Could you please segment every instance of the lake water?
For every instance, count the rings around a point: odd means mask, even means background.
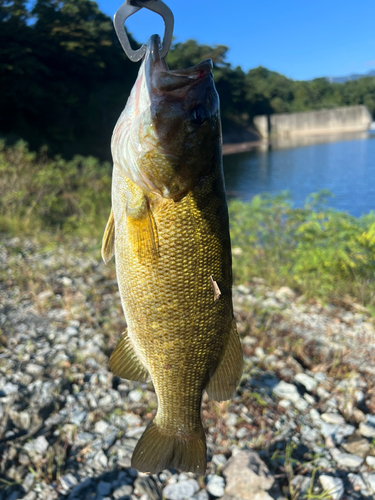
[[[336,209],[358,216],[375,209],[375,132],[367,132],[354,134],[301,139],[293,144],[281,143],[243,153],[224,156],[224,171],[228,198],[235,196],[245,200],[251,199],[254,195],[264,192],[275,194],[285,190],[289,191],[296,206],[302,206],[307,196],[322,189],[329,189],[335,197],[329,199],[328,204]]]

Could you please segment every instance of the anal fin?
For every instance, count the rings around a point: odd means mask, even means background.
[[[114,254],[115,234],[115,228],[113,212],[112,209],[105,229],[102,244],[101,254],[104,262],[106,264],[108,263]]]
[[[110,358],[109,365],[110,369],[114,375],[124,379],[145,382],[150,378],[148,372],[141,362],[134,350],[128,335],[126,330],[125,331],[113,352]]]
[[[234,320],[233,323],[226,348],[223,356],[215,372],[209,381],[205,389],[211,399],[218,401],[224,401],[230,399],[233,395],[239,382],[240,381],[243,369],[243,356],[241,343],[236,328]]]

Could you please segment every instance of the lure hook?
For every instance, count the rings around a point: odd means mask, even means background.
[[[114,17],[114,26],[116,33],[124,51],[131,61],[136,62],[142,59],[146,51],[146,45],[141,45],[143,46],[136,50],[132,50],[124,25],[126,19],[144,7],[158,14],[163,18],[165,26],[164,34],[160,54],[161,58],[165,58],[171,45],[173,35],[174,19],[172,12],[166,4],[160,0],[126,0],[117,11]]]

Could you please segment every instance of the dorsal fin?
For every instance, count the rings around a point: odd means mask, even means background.
[[[115,232],[115,228],[113,212],[112,209],[105,229],[105,230],[102,242],[102,247],[101,251],[102,259],[106,265],[110,260],[114,254]]]

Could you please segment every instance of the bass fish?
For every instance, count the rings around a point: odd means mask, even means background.
[[[242,350],[233,315],[231,253],[228,214],[222,167],[221,132],[218,95],[213,82],[211,59],[188,69],[171,71],[159,52],[159,38],[156,34],[150,38],[137,79],[126,105],[114,129],[111,145],[113,159],[112,210],[104,233],[102,255],[106,263],[115,253],[117,279],[127,326],[110,359],[110,368],[117,377],[144,382],[150,378],[154,386],[158,402],[157,413],[138,442],[132,457],[132,467],[139,471],[156,473],[169,467],[204,475],[206,467],[206,442],[200,414],[203,390],[213,399],[220,401],[231,398],[242,374]]]

